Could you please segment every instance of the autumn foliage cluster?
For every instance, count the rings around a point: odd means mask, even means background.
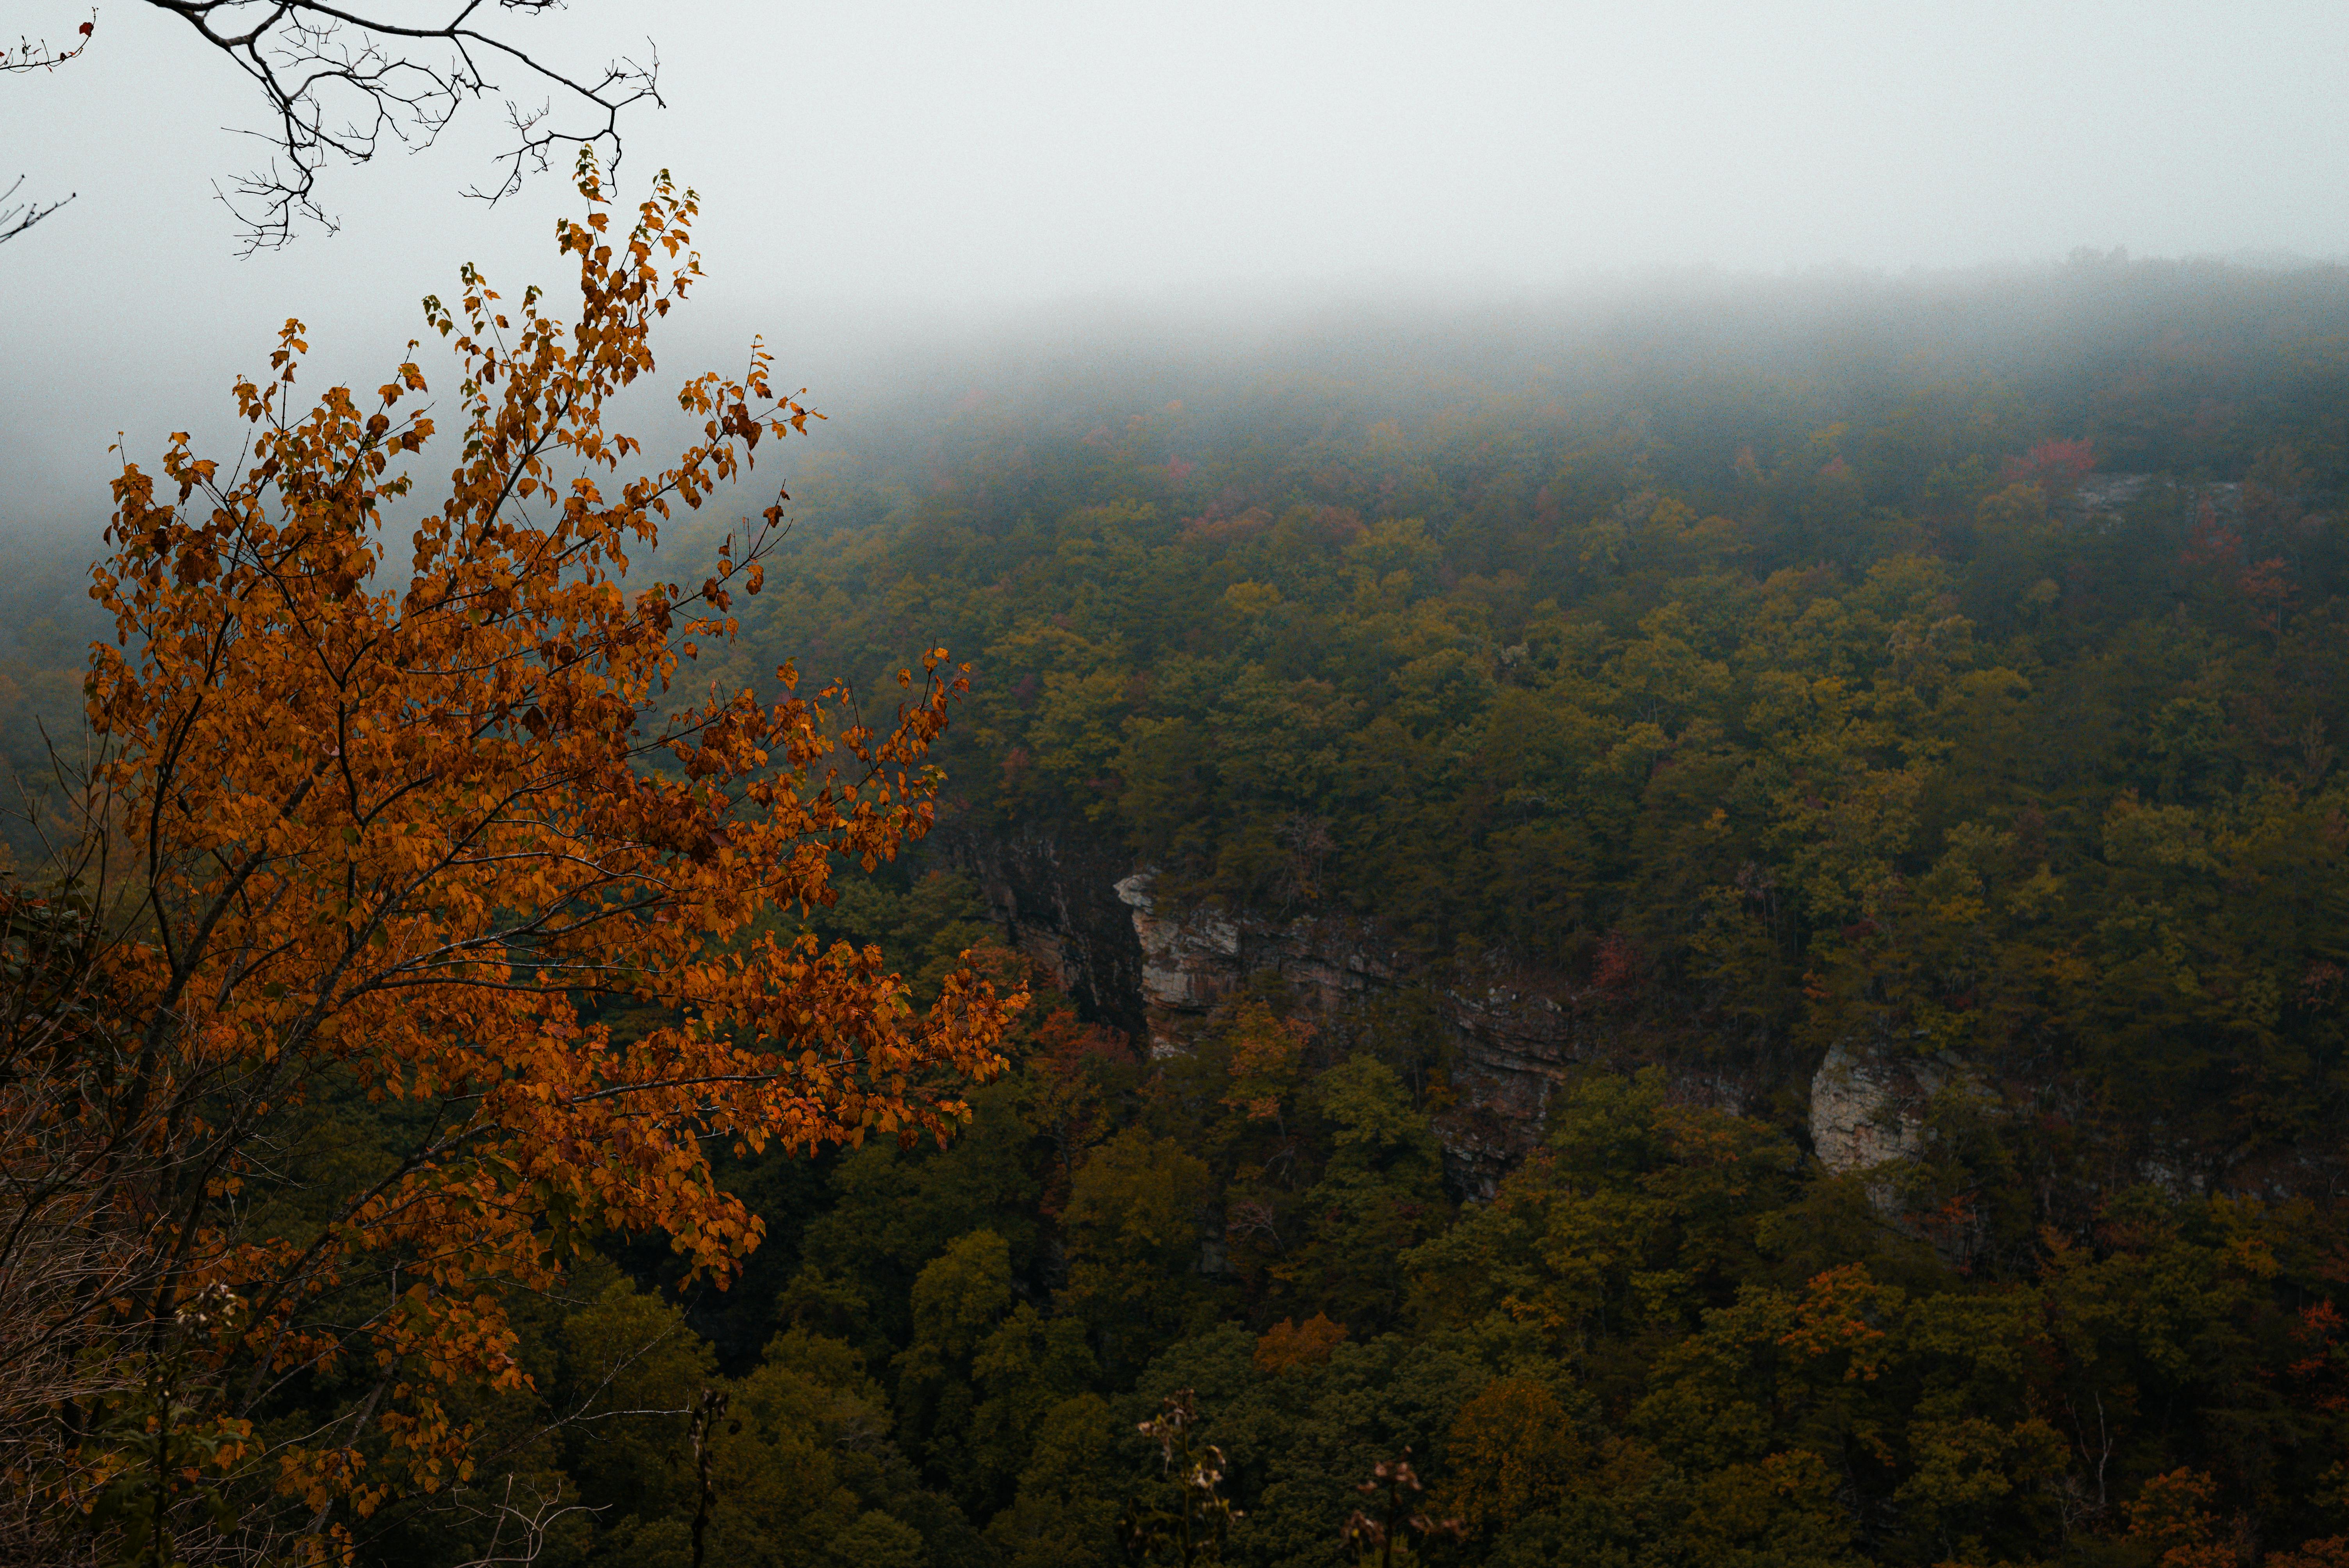
[[[777,914],[825,903],[836,862],[873,867],[927,830],[937,776],[921,761],[963,680],[935,650],[885,729],[844,715],[845,692],[802,696],[787,664],[771,688],[682,689],[698,651],[733,636],[735,596],[758,592],[776,508],[684,588],[646,573],[661,521],[747,475],[756,448],[805,428],[806,410],[771,387],[763,348],[740,379],[698,376],[678,396],[703,435],[667,470],[634,475],[638,442],[604,425],[606,400],[653,368],[647,334],[698,275],[688,232],[696,204],[664,179],[625,226],[616,226],[593,164],[580,166],[587,213],[557,232],[578,273],[578,315],[558,322],[533,288],[513,309],[469,268],[455,304],[426,304],[460,366],[452,436],[438,437],[413,356],[369,397],[338,387],[298,407],[303,328],[288,322],[264,378],[234,389],[251,438],[230,465],[174,441],[157,475],[126,464],[94,593],[117,624],[87,686],[98,743],[78,885],[52,898],[10,894],[20,979],[74,994],[24,1006],[1,1099],[35,1202],[10,1235],[20,1255],[73,1241],[123,1257],[6,1307],[72,1362],[110,1357],[114,1387],[71,1388],[38,1415],[80,1434],[25,1453],[11,1484],[109,1522],[143,1562],[228,1550],[334,1558],[388,1504],[468,1480],[476,1460],[465,1400],[526,1383],[506,1302],[555,1286],[568,1260],[599,1236],[665,1237],[688,1276],[723,1290],[761,1238],[761,1221],[710,1179],[711,1157],[942,1134],[963,1116],[966,1087],[994,1075],[1010,999],[959,972],[919,1014],[879,953],[790,934]],[[273,1203],[308,1106],[329,1098],[376,1105],[406,1136],[287,1210]],[[457,461],[434,500],[419,477],[445,441]],[[87,911],[88,934],[44,940],[67,910]],[[619,1003],[658,1018],[620,1029],[596,1016]],[[322,1386],[357,1391],[321,1412]]]

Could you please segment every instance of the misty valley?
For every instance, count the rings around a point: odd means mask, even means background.
[[[0,586],[0,741],[22,796],[7,840],[0,1373],[15,1529],[59,1499],[104,1562],[1072,1568],[1120,1563],[2349,1568],[2349,273],[2105,257],[1979,274],[1641,284],[1553,308],[1325,321],[1257,347],[981,362],[828,428],[760,361],[616,446],[597,410],[636,375],[691,206],[663,183],[641,210],[561,232],[583,292],[427,301],[465,374],[387,362],[382,392],[326,393],[289,324],[276,378],[246,385],[251,453],[129,450],[106,542],[76,532]]]

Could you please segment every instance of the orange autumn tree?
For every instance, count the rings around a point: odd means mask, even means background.
[[[772,913],[827,902],[836,857],[870,868],[928,830],[938,774],[922,761],[965,679],[932,649],[887,729],[865,727],[843,690],[803,697],[789,665],[771,694],[679,687],[699,650],[734,636],[733,596],[758,590],[781,507],[721,551],[698,588],[626,575],[678,503],[698,507],[809,415],[772,388],[762,346],[740,380],[698,376],[678,395],[703,433],[666,471],[621,479],[639,443],[605,426],[607,400],[653,369],[648,332],[700,273],[688,237],[697,201],[662,177],[625,232],[615,229],[595,166],[580,164],[588,214],[556,230],[578,271],[579,315],[566,326],[532,288],[513,310],[469,266],[456,307],[425,306],[461,364],[457,463],[437,507],[411,501],[435,433],[415,352],[368,400],[338,387],[295,412],[303,327],[287,323],[266,379],[235,387],[251,435],[239,462],[219,466],[174,436],[160,478],[126,465],[94,593],[117,617],[120,646],[98,649],[88,693],[110,821],[108,879],[137,913],[105,959],[106,990],[129,1024],[110,1106],[168,1146],[127,1195],[160,1262],[110,1312],[140,1324],[149,1395],[89,1449],[79,1484],[166,1561],[169,1533],[234,1492],[245,1539],[298,1537],[319,1557],[390,1499],[462,1482],[471,1465],[455,1396],[521,1382],[502,1293],[554,1285],[566,1251],[597,1232],[666,1234],[691,1274],[722,1286],[760,1239],[760,1222],[713,1181],[708,1149],[805,1150],[874,1136],[943,1135],[965,1112],[961,1089],[999,1071],[1008,1015],[1019,1005],[965,970],[921,1016],[877,950],[777,934]],[[243,1221],[261,1146],[293,1108],[328,1091],[405,1104],[412,1144],[299,1234],[259,1233]],[[277,1390],[325,1373],[358,1390],[337,1415],[291,1437],[255,1425]],[[617,1035],[593,1019],[613,1001],[665,1022]]]

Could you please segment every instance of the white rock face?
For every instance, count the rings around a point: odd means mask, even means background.
[[[1948,1052],[1932,1057],[1892,1057],[1857,1051],[1840,1042],[1828,1052],[1813,1080],[1809,1120],[1815,1148],[1822,1162],[1834,1173],[1866,1170],[1893,1160],[1914,1160],[1923,1152],[1927,1136],[1924,1120],[1929,1101],[1952,1083],[1971,1093],[1987,1092],[1973,1069]]]
[[[1157,917],[1149,890],[1151,879],[1147,872],[1137,872],[1115,883],[1117,896],[1133,910],[1133,923],[1143,954],[1143,984],[1145,1002],[1151,1006],[1180,1009],[1212,1004],[1212,999],[1195,995],[1193,970],[1184,962],[1191,944],[1185,939],[1192,934],[1184,923]]]
[[[1373,950],[1358,926],[1341,920],[1303,917],[1279,923],[1250,912],[1202,904],[1174,917],[1158,912],[1152,891],[1153,872],[1147,867],[1114,882],[1115,896],[1128,908],[1142,957],[1141,985],[1154,1057],[1183,1051],[1186,1031],[1245,985],[1253,972],[1273,970],[1316,1009],[1330,1013],[1393,978],[1391,955]]]
[[[1151,1052],[1154,1057],[1176,1053],[1182,1043],[1164,1023],[1168,1015],[1201,1013],[1212,1008],[1226,994],[1235,979],[1241,944],[1238,925],[1216,912],[1199,909],[1179,922],[1157,916],[1150,892],[1152,874],[1143,870],[1121,880],[1114,886],[1119,899],[1131,908],[1133,927],[1143,953],[1142,988],[1152,1018]]]

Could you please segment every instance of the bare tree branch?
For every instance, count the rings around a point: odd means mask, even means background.
[[[14,206],[0,206],[0,244],[21,235],[75,199],[75,193],[70,193],[66,199],[44,204],[36,201],[23,202]],[[20,175],[5,191],[0,191],[0,204],[7,201],[23,183],[24,177]]]
[[[37,43],[21,36],[16,47],[0,46],[0,76],[36,70],[50,71],[79,57],[88,47],[93,35],[97,12],[93,9],[90,20],[78,26],[76,43],[70,49],[56,50],[44,39]],[[75,199],[76,192],[60,201],[45,203],[29,201],[12,206],[5,205],[25,182],[22,174],[0,196],[0,244],[18,237]]]
[[[468,100],[502,97],[512,136],[493,180],[465,193],[493,203],[518,190],[526,173],[545,169],[555,148],[599,144],[609,166],[617,166],[622,150],[617,121],[622,111],[647,99],[658,105],[657,56],[647,40],[646,59],[615,58],[597,72],[574,74],[554,67],[475,22],[490,0],[450,0],[454,13],[440,23],[410,25],[315,0],[147,0],[189,23],[207,44],[230,58],[261,90],[274,122],[269,129],[247,132],[270,145],[267,163],[218,193],[243,227],[242,253],[286,244],[305,222],[334,231],[336,222],[318,201],[318,175],[330,160],[367,163],[388,142],[415,150],[432,144]],[[563,0],[495,0],[496,12],[534,15],[560,8]],[[514,97],[490,77],[492,70],[512,74],[523,96]]]
[[[17,46],[12,49],[0,46],[0,75],[34,70],[50,70],[77,57],[86,50],[93,35],[97,13],[93,8],[90,20],[80,25],[77,30],[78,42],[69,50],[54,50],[45,39],[36,44],[21,36]]]

